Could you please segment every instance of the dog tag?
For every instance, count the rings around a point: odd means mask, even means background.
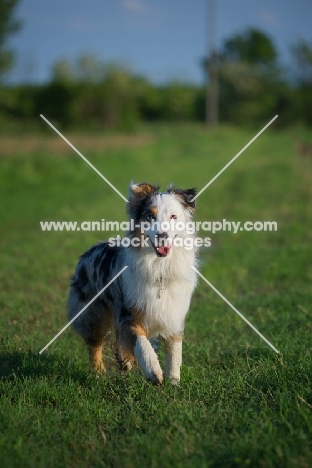
[[[159,294],[159,299],[161,299],[163,294],[164,288],[162,277],[160,281]]]

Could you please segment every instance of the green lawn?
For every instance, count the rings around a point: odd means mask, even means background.
[[[138,367],[128,374],[117,372],[110,347],[105,354],[108,376],[97,378],[89,371],[85,346],[69,328],[40,356],[40,351],[66,323],[66,304],[69,281],[79,255],[98,240],[109,237],[110,233],[84,232],[40,232],[39,220],[125,220],[125,204],[119,196],[72,151],[63,144],[63,151],[44,144],[44,139],[30,151],[21,135],[19,146],[11,152],[8,140],[0,155],[1,231],[0,459],[2,467],[270,467],[312,467],[312,375],[311,354],[312,340],[311,309],[312,277],[311,261],[312,225],[312,160],[295,152],[299,142],[312,140],[307,131],[296,128],[286,131],[266,130],[198,199],[196,220],[277,221],[277,232],[199,233],[211,237],[212,246],[200,253],[200,272],[283,353],[278,356],[200,279],[186,324],[181,385],[173,388],[167,382],[160,388],[147,383]],[[202,188],[257,132],[223,127],[212,132],[193,125],[169,126],[142,129],[135,137],[124,135],[121,144],[93,145],[74,134],[69,135],[72,142],[125,196],[130,180],[160,183],[163,189],[172,180],[177,186]]]

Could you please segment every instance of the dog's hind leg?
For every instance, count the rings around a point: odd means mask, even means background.
[[[96,321],[90,321],[87,328],[84,332],[84,336],[83,337],[88,348],[91,367],[97,372],[101,373],[105,372],[105,368],[103,358],[103,350],[104,340],[107,335],[111,329],[112,325],[112,317],[111,313],[106,309]]]
[[[171,383],[174,385],[178,385],[180,381],[180,370],[182,363],[182,335],[175,335],[164,340],[165,358],[165,377],[170,379]]]
[[[123,344],[122,339],[119,338],[119,333],[117,328],[116,330],[116,349],[115,353],[117,361],[119,365],[120,370],[124,371],[128,371],[131,370],[134,362],[134,357],[133,353],[128,349],[132,346],[127,346],[127,342],[130,340],[126,340],[126,348],[124,342]]]
[[[69,318],[70,320],[74,319],[72,325],[75,330],[84,340],[88,348],[90,361],[92,368],[98,372],[104,372],[105,368],[102,355],[103,347],[103,343],[105,338],[112,327],[112,314],[108,306],[98,300],[92,304],[81,314],[75,318],[77,313],[85,306],[86,301],[82,301],[72,288],[69,297]]]
[[[89,356],[91,366],[96,372],[101,373],[105,372],[105,369],[102,352],[103,354],[103,344],[102,342],[99,346],[93,345],[86,345],[88,346]]]

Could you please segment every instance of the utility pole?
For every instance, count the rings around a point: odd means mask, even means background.
[[[207,79],[206,102],[206,126],[213,127],[217,126],[219,118],[219,97],[218,74],[218,60],[216,46],[216,4],[217,0],[207,0]]]

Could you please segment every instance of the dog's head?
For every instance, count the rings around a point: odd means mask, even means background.
[[[188,236],[194,235],[195,231],[192,220],[195,208],[195,202],[193,199],[196,194],[195,189],[179,189],[171,185],[167,188],[166,192],[159,192],[159,186],[151,185],[147,183],[136,184],[132,182],[129,187],[127,210],[129,217],[134,220],[137,233],[149,239],[151,245],[159,257],[165,257],[169,255],[173,247],[177,244],[176,239],[184,239]]]

